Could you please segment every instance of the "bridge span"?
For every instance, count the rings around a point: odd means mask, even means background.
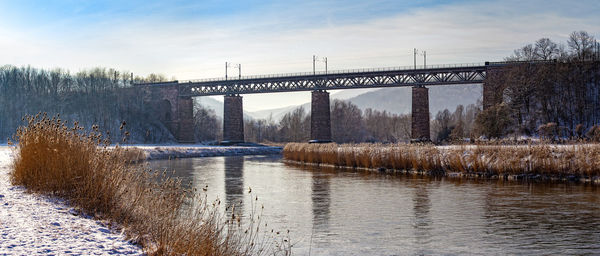
[[[136,84],[134,85],[144,91],[144,101],[153,106],[160,119],[181,143],[194,143],[193,124],[193,104],[192,97],[216,95],[224,95],[223,141],[244,142],[242,94],[302,91],[312,91],[311,108],[311,141],[326,142],[331,141],[330,103],[328,90],[339,89],[403,87],[412,87],[412,111],[411,138],[421,140],[430,140],[429,121],[429,107],[428,86],[460,84],[484,84],[483,91],[484,108],[490,104],[492,95],[485,85],[485,79],[490,70],[512,64],[517,62],[486,62],[472,64],[430,65],[423,67],[404,67],[331,71],[327,72],[294,73],[254,76],[244,76],[231,79],[223,78]]]

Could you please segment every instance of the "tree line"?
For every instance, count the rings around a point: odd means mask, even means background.
[[[538,135],[556,137],[577,137],[592,129],[596,129],[600,121],[600,46],[596,40],[584,30],[571,33],[566,43],[556,43],[547,38],[542,38],[517,50],[505,60],[509,62],[520,61],[554,60],[544,64],[522,63],[510,65],[498,72],[494,72],[488,75],[486,82],[494,91],[497,104],[485,110],[477,117],[476,128],[479,133],[487,137],[502,137],[510,135],[524,135],[533,136]]]
[[[80,126],[89,128],[93,125],[98,125],[100,130],[106,131],[105,138],[109,138],[114,142],[120,142],[125,138],[132,142],[142,142],[152,143],[172,141],[172,136],[163,125],[149,115],[145,110],[141,95],[131,88],[132,82],[138,83],[163,81],[167,79],[163,75],[152,74],[145,77],[133,77],[131,73],[118,71],[114,69],[98,68],[81,71],[74,74],[62,69],[45,70],[29,67],[18,67],[7,65],[0,67],[0,142],[5,141],[15,133],[17,127],[23,124],[22,119],[25,114],[47,113],[50,117],[60,113],[60,118],[71,123],[78,121]],[[124,124],[125,129],[119,129]]]
[[[385,111],[374,110],[369,108],[363,111],[350,101],[334,100],[331,106],[331,119],[332,141],[339,143],[353,143],[370,142],[393,143],[411,141],[411,116],[407,114],[396,114]],[[244,123],[245,141],[262,143],[269,142],[307,142],[310,138],[310,113],[301,106],[285,114],[278,122],[271,118],[261,119],[245,118]],[[460,104],[453,113],[448,110],[441,111],[432,119],[431,131],[433,142],[447,142],[456,141],[475,136],[473,130],[475,118],[480,111],[481,103],[469,105],[465,108]],[[222,120],[216,116],[215,111],[197,105],[195,109],[195,130],[196,138],[200,141],[218,141],[222,135]]]
[[[333,100],[331,107],[331,125],[333,141],[340,143],[357,142],[393,142],[408,141],[410,137],[410,115],[401,115],[370,109],[363,111],[353,104],[347,101]],[[244,123],[245,140],[251,142],[307,142],[310,138],[310,113],[301,106],[284,115],[280,120],[276,121],[271,117],[264,119],[245,118]],[[196,125],[197,138],[201,141],[219,140],[221,134],[220,130],[222,121],[215,114],[213,110],[208,110],[200,106],[196,106],[195,119],[197,124],[203,123],[205,125]]]

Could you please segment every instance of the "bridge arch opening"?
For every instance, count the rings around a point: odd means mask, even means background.
[[[163,100],[159,102],[159,110],[161,121],[165,122],[169,122],[172,121],[172,105],[170,101],[166,99]]]

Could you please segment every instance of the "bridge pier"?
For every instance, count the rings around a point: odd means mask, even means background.
[[[326,143],[332,141],[331,131],[330,110],[330,102],[329,93],[324,90],[313,90],[311,98],[311,129],[310,142],[321,143]]]
[[[424,141],[430,141],[430,124],[429,109],[428,92],[428,88],[421,86],[413,86],[412,89],[412,112],[411,133],[411,137],[413,140]]]
[[[224,108],[223,131],[223,140],[228,142],[235,143],[244,142],[244,130],[243,113],[243,109],[242,96],[234,94],[229,94],[224,96]]]
[[[178,97],[177,101],[178,123],[177,127],[176,138],[179,143],[195,143],[194,129],[193,118],[193,101],[192,97]]]

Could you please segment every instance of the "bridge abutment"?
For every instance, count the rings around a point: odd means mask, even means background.
[[[145,105],[150,116],[159,120],[168,130],[173,136],[178,143],[194,143],[195,139],[193,129],[193,101],[192,97],[188,96],[183,97],[179,96],[179,85],[172,83],[167,83],[163,85],[155,87],[146,86],[142,88],[144,107]]]
[[[412,112],[411,133],[411,137],[413,140],[426,141],[430,141],[430,126],[429,107],[428,92],[428,88],[421,86],[412,87]]]
[[[233,94],[229,95],[224,95],[224,109],[223,132],[223,140],[234,143],[244,142],[244,133],[243,110],[243,105],[242,96]]]
[[[311,133],[310,138],[312,142],[324,143],[332,141],[331,131],[330,108],[330,103],[329,92],[322,90],[316,90],[312,91],[311,102]]]
[[[484,111],[486,109],[496,104],[494,88],[488,83],[483,83],[482,87],[483,101],[482,103]]]
[[[489,68],[486,72],[486,78],[482,85],[482,94],[483,98],[482,103],[484,111],[485,110],[495,105],[502,103],[502,99],[503,89],[499,86],[497,81],[504,79],[503,74],[503,70],[499,68]]]
[[[192,97],[178,97],[177,102],[178,122],[175,137],[179,143],[194,143],[195,141],[194,131],[193,116],[193,101]]]

